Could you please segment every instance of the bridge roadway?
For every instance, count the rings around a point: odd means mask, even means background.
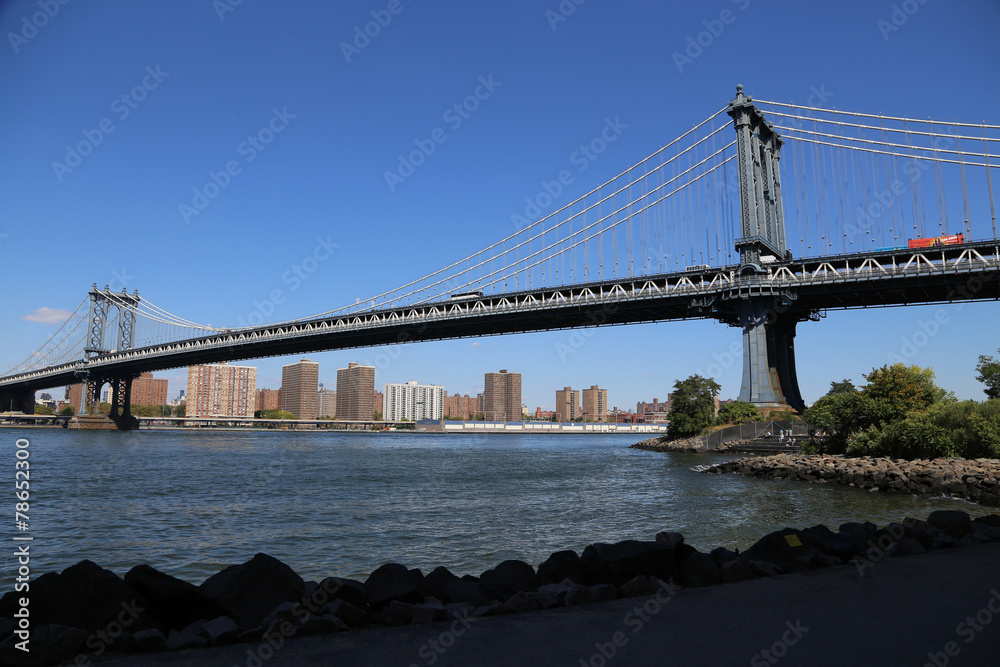
[[[424,341],[597,326],[693,319],[714,319],[739,327],[740,302],[752,297],[772,297],[774,313],[814,320],[824,310],[861,308],[1000,299],[1000,243],[994,240],[924,249],[898,249],[790,260],[763,265],[763,273],[741,275],[737,266],[602,281],[555,288],[550,287],[464,299],[364,311],[316,319],[274,324],[116,352],[90,361],[80,361],[0,378],[1,391],[26,392],[78,383],[82,370],[98,377],[115,377],[200,364]]]

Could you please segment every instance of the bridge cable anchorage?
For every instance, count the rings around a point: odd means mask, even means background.
[[[442,297],[440,293],[431,292],[432,288],[446,284],[448,279],[443,279],[428,285],[419,286],[433,279],[481,256],[528,232],[548,223],[581,202],[620,179],[637,167],[654,158],[668,148],[677,144],[727,110],[727,106],[695,126],[635,165],[577,199],[484,249],[434,272],[393,289],[385,291],[367,299],[363,303],[371,303],[373,307],[389,307],[407,298],[425,295],[416,301],[420,303]],[[332,315],[343,312],[356,312],[358,303],[319,313],[304,320]],[[523,243],[508,249],[507,254],[522,247]],[[566,222],[553,225],[552,230],[559,227]],[[455,275],[460,276],[468,271],[461,270]],[[477,269],[478,264],[467,269]],[[401,294],[404,290],[416,288]]]

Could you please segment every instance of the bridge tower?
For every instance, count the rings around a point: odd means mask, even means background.
[[[83,362],[93,362],[112,350],[107,349],[107,330],[112,308],[116,308],[118,315],[118,345],[114,351],[131,349],[133,344],[136,312],[140,300],[137,291],[130,295],[123,288],[121,293],[112,292],[107,285],[101,291],[94,282],[89,294],[90,298],[87,339],[83,357]],[[107,377],[96,371],[84,370],[78,374],[85,387],[76,413],[83,420],[73,419],[77,423],[94,422],[89,428],[98,428],[95,420],[99,420],[100,392],[104,384],[111,384],[111,411],[109,418],[119,430],[129,430],[137,427],[137,420],[130,414],[131,386],[134,375],[118,375]]]
[[[797,323],[814,317],[814,313],[796,309],[796,295],[765,280],[769,267],[792,259],[786,243],[779,165],[780,150],[784,142],[739,85],[736,97],[730,104],[728,114],[732,117],[737,135],[737,155],[740,201],[740,233],[734,245],[740,254],[740,283],[728,297],[732,307],[727,321],[743,330],[743,378],[739,400],[751,402],[763,408],[783,408],[804,409],[795,371],[794,340]]]

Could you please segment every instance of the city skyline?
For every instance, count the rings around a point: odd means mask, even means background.
[[[354,303],[447,265],[569,202],[664,145],[731,100],[738,82],[754,97],[853,111],[970,122],[993,121],[1000,92],[995,85],[1000,49],[991,31],[1000,21],[997,3],[924,4],[902,25],[891,24],[893,3],[784,4],[781,11],[764,11],[758,2],[723,3],[735,19],[717,35],[704,31],[720,19],[716,9],[695,5],[585,3],[554,26],[538,4],[517,0],[488,8],[451,3],[408,7],[371,45],[347,59],[341,47],[370,17],[371,8],[358,3],[243,5],[220,17],[210,4],[173,7],[67,5],[35,36],[0,59],[10,98],[0,111],[8,155],[0,173],[0,258],[10,275],[35,276],[30,294],[4,305],[0,341],[0,369],[11,368],[33,353],[94,283],[132,291],[191,321],[224,326],[297,318]],[[740,393],[742,344],[738,331],[709,320],[513,335],[310,354],[325,367],[340,368],[352,359],[375,366],[381,382],[429,381],[459,393],[478,394],[478,375],[495,368],[527,368],[522,400],[530,406],[551,407],[555,387],[600,385],[620,408],[669,393],[675,381],[697,373],[717,379],[726,398]],[[829,313],[821,323],[801,323],[795,343],[800,387],[808,404],[843,377],[863,385],[862,374],[896,360],[936,369],[939,384],[962,398],[985,398],[973,371],[979,354],[996,354],[1000,314],[991,302]],[[37,2],[16,0],[0,7],[2,32],[18,33]],[[295,356],[239,361],[259,366],[259,386],[278,387],[281,367]],[[400,164],[439,127],[447,136],[411,173]],[[777,32],[782,40],[759,40],[755,60],[782,63],[781,69],[742,67],[752,36]],[[84,229],[103,229],[87,247],[89,261],[81,264],[75,237]],[[186,381],[181,368],[157,373],[175,397]],[[471,95],[478,108],[464,117],[448,112]],[[668,244],[657,251],[679,265],[690,263]],[[948,193],[948,214],[959,220],[961,198]],[[972,202],[977,222],[990,216],[987,203]],[[588,147],[606,131],[609,140],[599,154]],[[94,136],[86,155],[69,155]],[[788,197],[787,216],[804,216]],[[226,298],[191,298],[202,291]]]

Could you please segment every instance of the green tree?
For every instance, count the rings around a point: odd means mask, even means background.
[[[65,405],[58,413],[59,415],[64,416],[72,416],[76,413],[73,407],[69,405]]]
[[[735,401],[721,406],[717,419],[717,424],[722,425],[731,424],[735,425],[756,422],[762,420],[762,416],[758,407],[751,403],[743,401]]]
[[[684,380],[677,380],[674,385],[674,392],[670,395],[671,407],[669,414],[668,439],[675,439],[694,436],[714,422],[714,398],[721,391],[721,387],[712,378],[704,378],[696,374]]]
[[[181,403],[173,409],[173,416],[178,417],[186,417],[186,403]]]
[[[373,417],[373,421],[381,421],[383,416],[381,412],[374,412]]]
[[[915,410],[924,410],[936,403],[946,399],[954,399],[953,395],[936,385],[934,381],[935,375],[933,369],[898,363],[877,369],[864,376],[868,383],[861,391],[864,398],[869,400],[867,417],[871,424],[878,426],[899,421],[905,418],[908,413]]]
[[[839,382],[835,381],[831,381],[831,387],[827,394],[827,395],[842,394],[853,394],[858,390],[850,379],[845,379]]]
[[[34,414],[41,415],[52,415],[56,412],[52,407],[36,403],[34,407]]]
[[[985,385],[984,391],[989,399],[1000,399],[1000,361],[990,356],[984,355],[980,355],[978,363],[976,367],[977,374],[976,379]]]
[[[930,451],[954,452],[954,443],[942,434],[937,425],[931,422],[914,422],[904,426],[897,426],[912,416],[921,413],[942,402],[954,403],[954,395],[935,385],[933,369],[899,363],[874,369],[863,377],[869,382],[859,390],[848,392],[846,382],[831,382],[831,390],[803,414],[812,429],[824,431],[830,435],[826,443],[827,450],[834,453],[866,454],[884,456],[923,453]],[[929,444],[923,448],[916,443],[923,436]]]

